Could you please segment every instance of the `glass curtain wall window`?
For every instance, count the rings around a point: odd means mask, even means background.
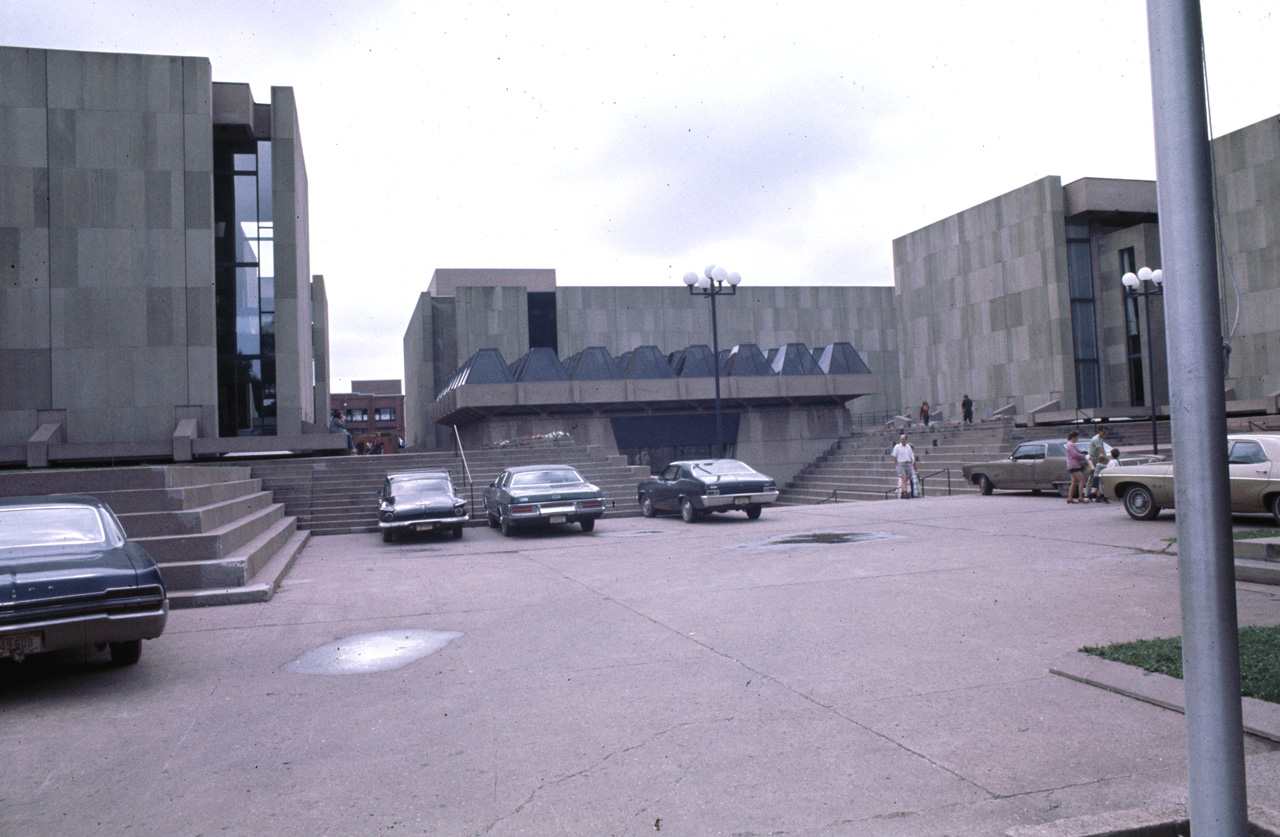
[[[1090,229],[1088,223],[1067,223],[1066,228],[1067,260],[1076,386],[1076,400],[1078,408],[1093,408],[1101,405],[1101,395],[1095,301],[1091,260]]]
[[[274,280],[274,254],[271,182],[271,142],[246,140],[215,144],[215,236],[219,423],[220,436],[275,435],[277,431]]]
[[[1130,406],[1146,406],[1142,349],[1142,336],[1139,315],[1139,297],[1126,295],[1124,299],[1126,330],[1127,365],[1130,395]],[[1125,248],[1119,252],[1120,268],[1120,276],[1137,271],[1135,252],[1134,248]]]

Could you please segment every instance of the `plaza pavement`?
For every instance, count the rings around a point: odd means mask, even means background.
[[[589,536],[574,528],[502,538],[494,529],[467,529],[466,537],[383,544],[375,534],[314,538],[270,603],[172,612],[168,629],[131,668],[112,669],[98,657],[0,666],[0,834],[327,835],[992,835],[1024,833],[1070,818],[1178,804],[1186,799],[1184,716],[1174,711],[1049,672],[1081,646],[1180,634],[1173,519],[1131,522],[1118,506],[1069,506],[1054,496],[956,497],[767,509],[759,522],[734,514],[687,526],[677,518],[605,520]],[[368,674],[316,675],[285,670],[298,657],[335,640],[371,632],[409,629],[459,632],[444,648],[399,668]],[[1273,742],[1247,737],[1250,803],[1280,810],[1280,753]],[[1238,601],[1242,624],[1280,624],[1280,588],[1240,583]],[[781,543],[811,535],[859,536],[846,543]]]

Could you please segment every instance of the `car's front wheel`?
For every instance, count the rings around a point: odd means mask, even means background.
[[[1277,524],[1280,525],[1280,494],[1270,497],[1270,511]]]
[[[463,536],[463,525],[459,525],[452,528],[453,537],[456,539],[461,539]]]
[[[649,518],[655,517],[656,513],[656,510],[650,498],[647,494],[642,494],[640,497],[640,503],[641,511],[643,516]]]
[[[129,641],[108,643],[112,663],[119,666],[134,665],[140,658],[142,647],[142,640],[138,639]]]
[[[494,513],[486,509],[486,517],[489,528],[499,528],[499,519]]]
[[[1134,520],[1151,520],[1157,517],[1161,509],[1155,502],[1151,491],[1146,486],[1136,485],[1127,489],[1124,495],[1124,509]]]
[[[982,495],[991,495],[993,491],[994,485],[986,474],[979,474],[976,481]]]
[[[681,518],[687,523],[694,523],[697,519],[697,512],[689,498],[682,498],[681,503]]]
[[[762,506],[755,504],[747,506],[746,510],[746,514],[749,519],[755,520],[760,518],[762,511]]]
[[[391,543],[394,539],[394,532],[390,529],[383,529],[382,532],[382,538],[384,543]]]
[[[583,532],[592,532],[595,526],[595,519],[584,519],[579,522]]]
[[[505,515],[500,515],[500,521],[499,523],[502,534],[509,537],[512,532],[512,528],[509,516]]]

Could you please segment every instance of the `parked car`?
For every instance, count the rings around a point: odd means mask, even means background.
[[[1043,490],[1055,490],[1065,497],[1070,485],[1070,476],[1066,464],[1065,438],[1024,442],[1018,445],[1009,457],[985,463],[966,465],[962,470],[965,481],[980,488],[982,495],[990,495],[994,489],[1009,490],[1028,490],[1037,493]]]
[[[602,490],[589,482],[573,467],[566,465],[533,465],[507,468],[484,491],[483,498],[487,520],[491,527],[500,527],[503,535],[510,535],[514,528],[527,526],[578,523],[584,532],[590,532],[604,512],[605,502]]]
[[[638,484],[638,500],[643,514],[650,518],[663,511],[678,512],[686,522],[693,522],[702,514],[743,510],[749,519],[759,519],[763,507],[775,501],[779,494],[775,480],[735,459],[673,461],[658,475]]]
[[[1235,513],[1269,513],[1280,526],[1280,434],[1232,434],[1227,438],[1231,511]],[[1174,468],[1172,458],[1139,464],[1120,464],[1109,466],[1101,472],[1102,491],[1108,496],[1123,500],[1125,510],[1133,519],[1148,520],[1156,518],[1162,509],[1174,507]]]
[[[455,538],[461,538],[468,518],[465,501],[456,494],[448,471],[442,469],[395,472],[387,475],[383,487],[376,493],[379,499],[378,524],[385,542],[390,542],[400,533],[450,530]]]
[[[0,498],[0,657],[21,661],[31,654],[81,648],[109,649],[112,661],[118,665],[131,665],[140,659],[142,640],[160,637],[167,621],[168,599],[160,570],[142,547],[128,539],[118,519],[106,504],[87,496]]]

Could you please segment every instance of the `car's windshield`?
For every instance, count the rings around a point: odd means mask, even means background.
[[[584,482],[583,478],[573,469],[551,469],[513,474],[510,485],[514,487],[521,487],[539,485],[549,485],[578,484]]]
[[[715,475],[749,475],[757,473],[746,464],[735,460],[714,460],[710,461],[695,463],[692,468],[696,472]]]
[[[86,506],[59,506],[31,506],[0,508],[0,549],[40,546],[53,546],[102,543],[107,539],[101,519],[94,508]]]
[[[392,484],[392,493],[396,495],[423,494],[437,494],[450,492],[450,482],[441,478],[417,479],[395,480]]]

